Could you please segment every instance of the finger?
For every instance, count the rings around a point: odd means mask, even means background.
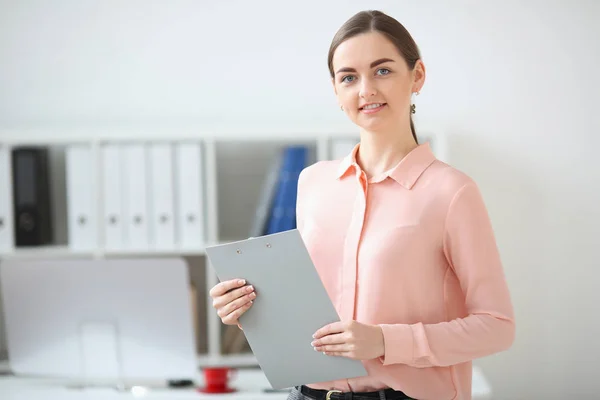
[[[235,300],[241,298],[246,295],[253,293],[254,289],[252,285],[247,285],[249,286],[244,286],[233,290],[223,295],[218,297],[213,300],[213,307],[220,309],[224,307]]]
[[[318,346],[332,344],[341,344],[346,343],[348,338],[347,337],[345,333],[340,333],[336,334],[333,334],[325,336],[319,339],[315,339],[311,344],[314,346]]]
[[[333,352],[349,352],[353,350],[353,346],[346,344],[336,344],[334,345],[326,345],[314,347],[314,350],[320,352],[326,353]]]
[[[257,295],[253,292],[250,293],[238,298],[219,309],[219,313],[222,315],[227,315],[233,312],[240,307],[244,305],[253,300]]]
[[[344,331],[346,326],[344,322],[339,321],[331,324],[329,324],[317,330],[313,336],[313,338],[318,339],[327,335],[338,333],[340,333]]]
[[[236,309],[236,310],[222,318],[223,323],[230,325],[235,325],[238,323],[238,319],[251,307],[252,304],[252,300],[241,307]]]
[[[345,351],[347,352],[324,352],[325,355],[330,356],[345,357],[353,359],[357,359],[357,357],[355,357],[354,353]]]
[[[214,298],[221,296],[231,290],[245,285],[246,281],[243,279],[235,279],[231,280],[225,281],[219,283],[213,287],[210,291],[210,296]]]

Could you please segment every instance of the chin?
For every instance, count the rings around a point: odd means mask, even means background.
[[[358,118],[353,121],[359,127],[365,130],[375,132],[381,130],[385,130],[390,124],[389,118],[379,119],[372,119],[366,120],[359,115],[358,114]]]

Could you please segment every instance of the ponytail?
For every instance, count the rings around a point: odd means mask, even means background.
[[[410,118],[410,126],[412,134],[414,139],[417,144],[419,143],[417,137],[414,126],[412,118]]]

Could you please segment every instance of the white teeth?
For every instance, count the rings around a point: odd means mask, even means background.
[[[374,103],[376,104],[372,104],[364,106],[363,109],[372,109],[380,107],[383,103]]]

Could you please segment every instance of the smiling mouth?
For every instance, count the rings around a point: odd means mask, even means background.
[[[388,103],[372,103],[359,108],[359,110],[364,111],[370,111],[379,109],[386,105]]]

